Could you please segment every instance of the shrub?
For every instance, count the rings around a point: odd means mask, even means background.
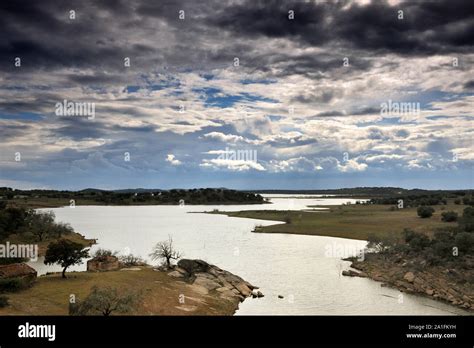
[[[0,296],[0,308],[3,308],[9,305],[8,298],[8,297],[1,295]]]
[[[455,199],[454,202],[454,204],[459,205],[461,204],[461,200],[459,199]]]
[[[417,213],[419,217],[424,218],[428,218],[432,216],[435,210],[431,207],[429,206],[421,206],[417,208]]]
[[[291,224],[292,222],[292,221],[291,217],[287,216],[284,218],[285,223],[287,224]]]
[[[426,235],[419,233],[413,231],[408,229],[404,230],[405,237],[405,241],[413,251],[420,251],[424,249],[429,246],[430,242],[430,240]]]
[[[1,279],[0,282],[0,293],[7,292],[16,292],[24,288],[24,282],[17,278],[12,278],[10,279]]]
[[[458,214],[456,212],[452,211],[446,211],[448,212],[444,212],[440,215],[442,215],[442,221],[447,222],[452,222],[457,221],[458,218]]]
[[[110,287],[104,287],[102,288],[95,286],[91,289],[91,293],[81,302],[69,307],[69,311],[71,315],[94,315],[101,314],[104,316],[110,316],[113,312],[124,313],[131,312],[138,305],[141,300],[142,294],[123,290],[119,292],[116,288]]]
[[[128,254],[130,255],[123,255],[119,257],[120,262],[124,265],[127,266],[139,266],[145,264],[145,261],[141,258],[132,254]]]
[[[464,209],[462,217],[459,220],[459,225],[463,231],[469,232],[473,232],[474,230],[474,208],[472,207],[468,207]]]
[[[108,257],[117,255],[117,253],[118,252],[110,250],[100,248],[96,250],[93,255],[93,258],[100,260],[104,260]]]
[[[455,243],[459,250],[466,253],[473,249],[474,249],[474,236],[472,233],[466,232],[461,232],[456,235],[455,239]]]

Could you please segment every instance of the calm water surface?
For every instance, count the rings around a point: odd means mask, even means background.
[[[379,283],[368,279],[343,277],[341,271],[349,268],[349,263],[341,260],[342,256],[349,256],[364,247],[366,243],[362,241],[329,237],[278,234],[260,234],[250,232],[257,225],[269,225],[275,222],[196,213],[216,209],[224,211],[254,210],[259,209],[292,210],[307,209],[307,205],[334,205],[349,201],[349,199],[308,197],[290,197],[265,195],[274,203],[261,205],[211,206],[83,206],[50,209],[56,214],[57,221],[70,223],[74,229],[89,238],[98,238],[98,245],[93,247],[92,251],[100,247],[138,255],[146,259],[155,243],[166,239],[171,235],[177,248],[188,258],[199,258],[239,275],[260,288],[266,297],[259,299],[246,299],[236,314],[342,315],[397,314],[466,314],[462,310],[431,300],[401,293],[394,289],[382,288]],[[50,271],[59,271],[60,267],[43,265],[41,260],[31,264],[41,274]],[[70,269],[85,270],[85,264]],[[345,255],[339,253],[345,249]],[[279,294],[285,298],[279,299]]]

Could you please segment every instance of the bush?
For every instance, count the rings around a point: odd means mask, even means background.
[[[457,221],[458,217],[458,215],[456,212],[452,211],[446,211],[448,212],[444,212],[440,215],[442,216],[442,221],[447,222],[452,222]]]
[[[474,249],[474,236],[472,233],[466,232],[461,232],[456,235],[455,239],[455,243],[459,250],[459,251],[467,253],[473,249]]]
[[[462,230],[468,232],[474,232],[474,208],[472,207],[468,207],[464,209],[462,217],[459,220],[459,225]]]
[[[114,312],[123,313],[132,312],[141,300],[142,295],[141,292],[120,291],[120,293],[117,288],[109,287],[100,288],[95,286],[91,288],[91,293],[81,302],[69,307],[69,311],[70,315],[98,315],[109,316]]]
[[[3,308],[9,305],[8,298],[8,297],[1,295],[0,296],[0,308]]]
[[[459,199],[455,199],[454,202],[454,204],[459,205],[461,204],[461,200]]]
[[[110,250],[100,248],[96,250],[93,255],[93,258],[104,261],[107,257],[114,256],[116,256],[118,252]]]
[[[428,218],[432,216],[435,210],[432,207],[428,206],[421,206],[417,208],[417,213],[419,217],[424,218]]]
[[[24,282],[17,278],[13,278],[11,279],[1,279],[0,282],[0,293],[7,292],[16,292],[24,288]]]
[[[128,254],[130,255],[123,255],[119,257],[120,262],[125,266],[140,266],[145,264],[145,261],[141,258],[132,254]]]
[[[424,249],[430,245],[430,240],[426,235],[419,233],[413,231],[408,229],[404,230],[405,237],[405,241],[413,251],[420,251]]]

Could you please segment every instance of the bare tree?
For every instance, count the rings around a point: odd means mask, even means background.
[[[171,260],[177,260],[182,257],[182,254],[174,249],[173,245],[173,241],[170,235],[168,241],[159,242],[155,246],[150,256],[154,260],[158,260],[162,259],[166,260],[167,267],[170,268],[171,266]]]

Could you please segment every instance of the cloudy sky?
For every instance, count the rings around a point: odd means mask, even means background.
[[[392,186],[428,188],[473,188],[474,1],[264,1],[78,1],[73,3],[46,1],[2,1],[0,8],[0,187],[78,189],[93,187],[106,189],[121,188],[226,187],[240,189],[309,189],[364,186]],[[56,106],[63,101],[95,107],[93,118],[80,113],[58,115]]]

